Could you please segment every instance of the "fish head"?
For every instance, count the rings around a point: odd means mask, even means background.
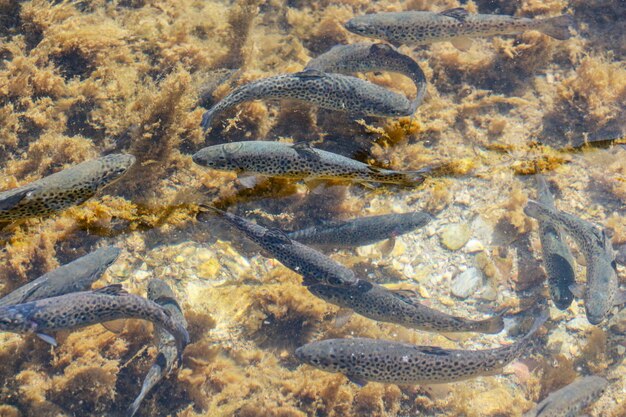
[[[402,214],[399,218],[393,230],[393,234],[397,236],[411,231],[419,227],[422,227],[429,223],[432,219],[432,217],[426,213],[420,212],[416,212],[412,213]]]
[[[13,306],[8,306],[0,308],[0,331],[17,332],[15,333],[30,331],[33,326],[31,321],[30,321],[25,313],[24,308],[30,306],[30,303]]]
[[[370,15],[357,16],[347,21],[344,25],[345,29],[353,33],[363,36],[381,39],[386,39],[387,35],[384,22],[381,19],[381,14],[368,14]]]
[[[294,355],[300,362],[305,363],[320,369],[327,370],[331,370],[336,368],[336,359],[332,359],[335,357],[335,350],[333,347],[333,339],[320,341],[307,344],[296,349]]]
[[[125,154],[110,154],[101,159],[102,167],[102,171],[100,174],[100,178],[99,185],[101,186],[110,184],[118,180],[133,166],[137,159],[133,155]]]
[[[233,161],[236,154],[243,146],[241,143],[229,143],[227,144],[211,146],[204,148],[197,152],[192,156],[192,160],[197,164],[210,168],[216,169],[231,170],[237,168]]]

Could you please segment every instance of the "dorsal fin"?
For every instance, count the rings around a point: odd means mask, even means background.
[[[295,76],[301,78],[319,78],[324,76],[325,74],[322,72],[318,70],[314,69],[305,69],[305,70],[292,74]]]
[[[281,230],[276,228],[268,228],[264,235],[264,238],[267,238],[270,242],[278,244],[291,244],[292,240]]]
[[[419,351],[424,353],[427,354],[434,355],[445,356],[449,355],[449,351],[445,349],[439,347],[433,346],[418,346]]]
[[[310,144],[306,142],[297,142],[292,145],[292,149],[296,151],[298,154],[300,156],[316,160],[320,160],[320,156]]]
[[[125,295],[129,293],[123,288],[121,284],[113,284],[94,290],[93,292],[95,293],[120,296],[118,295]]]
[[[469,14],[464,8],[453,8],[445,10],[439,13],[441,15],[453,18],[459,21],[463,22]]]
[[[399,289],[401,290],[392,290],[390,291],[395,297],[408,304],[412,305],[416,305],[420,304],[417,291],[411,290],[405,290]]]

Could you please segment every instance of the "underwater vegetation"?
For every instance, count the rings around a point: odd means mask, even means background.
[[[584,300],[576,297],[563,311],[550,300],[538,223],[523,212],[530,199],[536,199],[535,173],[542,173],[558,208],[606,231],[609,244],[617,251],[615,269],[618,286],[624,287],[626,249],[626,7],[622,0],[489,0],[381,1],[191,0],[0,1],[0,193],[22,187],[79,164],[113,154],[129,154],[136,160],[124,175],[80,205],[0,225],[0,296],[102,247],[115,246],[122,254],[94,284],[94,289],[119,284],[136,296],[145,296],[154,277],[169,284],[186,319],[190,340],[179,369],[168,374],[146,397],[135,415],[304,417],[309,416],[410,416],[519,417],[580,377],[598,374],[610,383],[586,411],[590,416],[626,416],[626,314],[614,307],[597,327],[586,320]],[[337,45],[373,41],[343,27],[352,18],[370,13],[420,10],[439,12],[460,7],[483,14],[507,14],[536,20],[571,14],[574,22],[569,39],[559,41],[532,29],[511,35],[475,37],[465,51],[446,41],[420,46],[399,45],[396,50],[416,61],[428,82],[423,100],[412,116],[383,117],[322,109],[303,102],[268,100],[245,101],[217,116],[206,134],[201,127],[202,114],[238,88],[255,81],[303,71],[311,60]],[[160,361],[152,323],[130,319],[114,333],[99,325],[55,333],[55,349],[34,336],[0,332],[0,416],[122,416],[138,395],[148,370]],[[433,217],[427,225],[386,242],[327,252],[328,257],[390,292],[410,291],[426,307],[475,321],[503,313],[505,331],[494,335],[428,333],[354,314],[347,319],[340,308],[316,297],[301,284],[301,276],[265,255],[217,218],[196,220],[204,203],[235,213],[259,224],[290,231],[367,216],[425,211]],[[300,346],[326,339],[367,338],[450,349],[483,350],[513,345],[527,333],[536,306],[546,307],[550,317],[521,356],[499,373],[445,385],[352,384],[342,373],[331,373],[300,363],[295,352]],[[266,175],[246,184],[233,172],[214,170],[194,163],[192,156],[205,147],[255,140],[302,144],[353,160],[376,171],[417,171],[424,167],[437,167],[418,187],[367,186],[331,180],[320,186]],[[399,72],[375,71],[349,74],[411,100],[418,95],[419,84]],[[578,283],[584,283],[588,264],[582,250],[566,235]]]

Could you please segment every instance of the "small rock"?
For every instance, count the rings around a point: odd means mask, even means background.
[[[497,292],[493,287],[489,286],[488,286],[482,290],[478,295],[479,298],[488,301],[495,301],[497,298]]]
[[[475,253],[484,251],[484,246],[480,240],[476,239],[470,239],[465,246],[464,250],[468,253]]]
[[[133,274],[133,278],[137,281],[141,282],[142,281],[149,277],[151,274],[151,273],[145,270],[138,270]]]
[[[451,250],[457,250],[461,248],[468,242],[471,233],[470,229],[467,225],[458,223],[457,224],[453,224],[443,227],[440,236],[442,244],[447,248]]]
[[[179,255],[175,257],[174,261],[177,263],[182,263],[186,260],[185,259],[183,256]]]
[[[482,285],[483,278],[481,272],[476,268],[472,267],[456,276],[451,285],[451,290],[452,294],[459,298],[464,299],[476,292]]]
[[[566,327],[568,330],[577,331],[583,331],[588,329],[593,326],[588,322],[587,318],[582,316],[579,316],[575,318],[566,323]]]

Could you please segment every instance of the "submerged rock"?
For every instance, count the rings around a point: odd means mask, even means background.
[[[465,299],[475,293],[482,285],[483,280],[482,273],[476,268],[472,267],[456,276],[451,285],[451,290],[452,294],[459,298]]]
[[[467,243],[470,238],[471,231],[469,227],[464,224],[457,223],[455,224],[451,224],[443,227],[441,233],[440,232],[441,243],[447,248],[454,251],[460,249]]]

